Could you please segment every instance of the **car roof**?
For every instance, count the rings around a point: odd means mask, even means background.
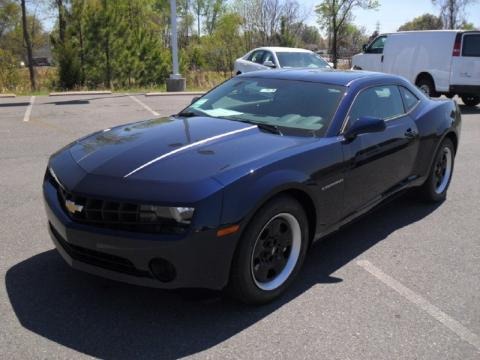
[[[305,49],[300,48],[284,47],[260,47],[255,49],[256,50],[268,50],[276,52],[305,52],[309,53],[312,51]]]
[[[360,79],[370,80],[375,79],[389,81],[397,81],[403,78],[393,75],[375,72],[352,70],[315,69],[281,69],[279,70],[269,70],[250,72],[239,75],[241,77],[250,77],[265,78],[289,80],[293,80],[315,82],[343,86],[348,86],[353,82]]]

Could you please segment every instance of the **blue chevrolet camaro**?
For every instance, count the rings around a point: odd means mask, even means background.
[[[144,121],[103,130],[74,142],[56,153],[50,159],[43,186],[50,234],[60,254],[74,268],[113,279],[141,285],[167,288],[198,287],[227,290],[240,300],[251,303],[265,303],[280,295],[291,283],[300,270],[311,243],[334,231],[377,205],[385,199],[405,189],[416,187],[419,197],[432,201],[443,201],[451,179],[460,132],[461,118],[458,106],[451,100],[430,100],[403,78],[377,73],[304,69],[257,72],[238,76],[213,89],[176,115],[165,118]]]

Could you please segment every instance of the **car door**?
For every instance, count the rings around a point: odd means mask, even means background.
[[[416,124],[406,110],[399,89],[396,85],[386,85],[367,88],[361,91],[356,97],[347,116],[345,130],[361,117],[368,116],[385,119],[386,129],[381,132],[361,134],[351,141],[345,141],[343,147],[347,166],[345,175],[344,200],[344,214],[347,216],[378,200],[397,185],[411,176],[418,150],[418,130]]]
[[[250,53],[246,58],[239,60],[238,61],[238,67],[237,71],[241,72],[239,73],[244,73],[259,70],[258,66],[263,56],[264,52],[263,50],[255,50]]]
[[[267,67],[263,66],[263,59],[265,54],[265,50],[258,50],[253,53],[252,54],[249,58],[250,63],[249,64],[249,71],[255,71],[267,69]]]
[[[378,37],[371,43],[367,46],[363,54],[355,57],[355,68],[359,68],[363,70],[382,72],[383,70],[383,51],[387,38],[386,34]]]

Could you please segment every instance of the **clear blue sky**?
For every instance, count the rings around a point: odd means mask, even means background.
[[[367,29],[367,33],[372,33],[375,29],[378,20],[380,23],[380,32],[392,32],[397,30],[401,25],[410,20],[425,13],[430,13],[438,15],[439,9],[433,6],[431,0],[380,0],[380,7],[376,10],[365,11],[360,9],[353,12],[355,18],[353,22],[359,26],[363,26]],[[466,17],[467,21],[473,23],[477,28],[480,27],[480,0],[477,3],[468,7]],[[313,26],[316,22],[316,17],[313,10],[316,4],[321,2],[318,0],[304,0],[300,2],[306,9],[310,15],[307,22]]]

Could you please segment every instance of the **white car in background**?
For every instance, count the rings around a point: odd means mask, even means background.
[[[234,73],[238,75],[239,74],[254,71],[270,69],[293,68],[331,68],[331,65],[320,56],[309,50],[297,48],[279,47],[263,47],[252,50],[242,57],[236,60],[234,66]]]

